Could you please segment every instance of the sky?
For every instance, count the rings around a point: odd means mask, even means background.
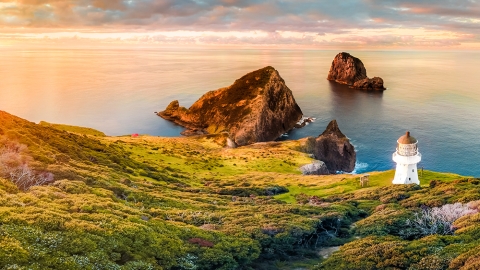
[[[0,46],[13,46],[29,44],[71,45],[86,44],[109,45],[116,44],[160,46],[221,46],[293,48],[297,47],[325,49],[341,47],[363,49],[431,49],[480,50],[480,0],[411,0],[407,1],[383,0],[176,0],[0,0]]]

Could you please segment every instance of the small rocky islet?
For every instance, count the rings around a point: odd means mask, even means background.
[[[346,52],[343,52],[336,55],[333,61],[329,72],[327,78],[328,80],[338,82],[336,83],[345,84],[355,89],[370,90],[374,90],[381,91],[385,90],[383,79],[379,77],[368,78],[366,69],[362,61]]]

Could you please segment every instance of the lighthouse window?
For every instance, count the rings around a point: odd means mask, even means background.
[[[409,178],[409,182],[411,179],[412,178]]]
[[[412,172],[414,172],[414,169],[412,169]]]

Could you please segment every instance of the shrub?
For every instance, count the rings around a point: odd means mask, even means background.
[[[207,240],[200,238],[192,238],[187,241],[193,244],[196,244],[201,247],[208,247],[210,248],[214,246],[214,243],[211,242]]]
[[[296,195],[295,194],[295,199],[297,202],[297,203],[301,204],[305,204],[309,203],[311,196],[307,195],[303,193],[301,193]]]
[[[448,268],[448,260],[445,258],[440,257],[435,255],[431,255],[423,258],[417,263],[410,266],[409,270],[443,270]]]
[[[8,175],[11,170],[18,167],[25,165],[30,161],[29,157],[26,154],[27,147],[14,141],[6,139],[4,136],[0,136],[0,173],[5,174],[3,175]]]
[[[472,201],[467,204],[468,207],[474,210],[477,209],[475,210],[480,211],[480,200],[476,200],[478,201]]]
[[[47,172],[45,173],[38,174],[33,171],[26,165],[22,165],[22,166],[15,168],[10,171],[8,176],[13,183],[20,189],[25,191],[29,189],[34,186],[38,186],[52,182],[54,178],[52,174]]]
[[[467,252],[460,255],[451,261],[449,265],[450,269],[463,269],[468,270],[479,269],[480,265],[480,251],[478,248],[474,248]]]
[[[357,222],[355,228],[356,234],[364,236],[371,235],[383,236],[388,234],[393,235],[399,235],[403,226],[405,222],[411,215],[410,211],[402,208],[397,204],[383,204],[378,206],[377,206],[374,213],[368,217]]]
[[[457,203],[453,204],[447,204],[440,207],[428,208],[423,208],[420,212],[414,213],[414,219],[407,219],[405,224],[407,228],[401,232],[404,238],[419,238],[424,236],[436,234],[447,235],[453,234],[455,230],[453,222],[463,216],[478,212],[478,210],[470,208],[469,206],[461,203]]]
[[[346,244],[340,248],[340,251],[335,253],[325,261],[315,267],[314,269],[326,269],[330,270],[357,269],[407,269],[409,263],[407,258],[404,253],[405,249],[409,242],[390,236],[385,237],[368,237]]]
[[[264,194],[268,196],[277,195],[289,192],[289,191],[286,187],[280,186],[271,186],[273,187],[269,187],[265,188]]]
[[[20,189],[25,191],[31,187],[41,185],[52,182],[54,178],[52,174],[47,172],[41,173],[37,173],[30,169],[28,164],[31,159],[27,154],[27,147],[24,145],[12,140],[10,140],[4,136],[0,136],[0,176],[7,178],[15,184]]]

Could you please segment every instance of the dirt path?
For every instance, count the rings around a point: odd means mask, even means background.
[[[318,253],[321,257],[325,259],[331,256],[332,254],[340,249],[340,246],[333,246],[335,247],[322,248]]]

